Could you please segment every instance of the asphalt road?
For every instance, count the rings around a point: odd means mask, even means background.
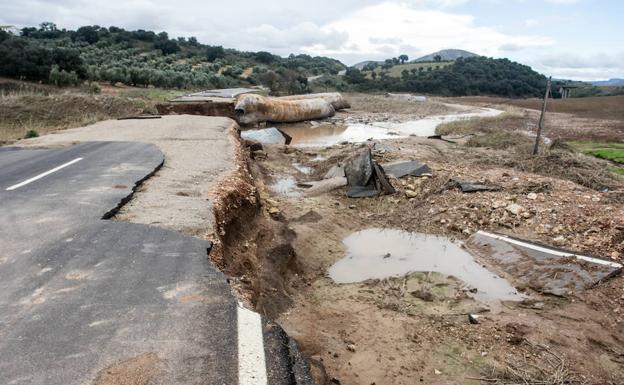
[[[150,226],[107,220],[131,195],[134,187],[163,165],[164,155],[153,145],[128,142],[90,142],[59,149],[31,150],[0,147],[0,384],[111,384],[312,384],[307,366],[293,343],[278,326],[243,308],[235,301],[225,276],[208,261],[211,242]]]

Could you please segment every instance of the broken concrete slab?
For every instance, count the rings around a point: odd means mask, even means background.
[[[353,186],[348,190],[346,195],[350,198],[362,198],[375,197],[380,195],[380,191],[373,186]]]
[[[290,144],[292,138],[280,130],[274,127],[266,128],[267,129],[241,131],[241,138],[248,140],[252,140],[264,144],[278,144],[285,145]]]
[[[382,193],[391,194],[396,192],[388,180],[383,168],[373,160],[370,148],[366,148],[361,151],[347,160],[344,170],[350,189],[347,193],[348,197],[354,198],[371,197],[376,196]]]
[[[424,174],[429,174],[433,171],[431,169],[428,165],[415,161],[402,161],[389,164],[381,164],[386,173],[393,176],[397,178],[401,178],[407,176],[421,176]]]
[[[369,183],[373,175],[373,163],[370,149],[366,148],[346,161],[345,173],[348,180],[349,186],[367,186]]]
[[[386,194],[394,194],[396,191],[390,183],[387,178],[386,174],[384,170],[378,163],[373,161],[373,165],[375,173],[375,180],[377,189],[380,190]]]
[[[564,296],[574,292],[589,288],[606,279],[620,273],[623,265],[612,261],[539,244],[504,235],[479,231],[471,236],[465,244],[468,250],[485,262],[509,276],[512,281],[517,288],[530,288],[539,292],[559,296]]]
[[[200,101],[207,98],[235,98],[240,95],[245,94],[249,94],[258,93],[262,91],[261,89],[253,88],[229,88],[227,89],[218,89],[206,90],[198,92],[185,95],[171,100],[173,102]]]
[[[499,191],[503,188],[501,186],[479,182],[471,181],[466,181],[453,178],[455,179],[451,179],[447,185],[447,188],[459,188],[462,192],[466,193],[479,192],[484,192]]]

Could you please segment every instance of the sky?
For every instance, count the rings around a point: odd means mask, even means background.
[[[264,50],[284,56],[301,53],[334,57],[349,65],[365,60],[380,60],[405,54],[413,59],[442,49],[464,49],[484,56],[503,57],[529,65],[541,73],[558,78],[581,80],[598,80],[624,77],[624,1],[620,0],[309,0],[238,0],[234,1],[194,0],[20,0],[0,0],[0,25],[35,26],[44,21],[54,22],[61,28],[73,29],[85,25],[116,26],[128,29],[142,29],[168,32],[171,37],[194,36],[202,43],[252,51]]]

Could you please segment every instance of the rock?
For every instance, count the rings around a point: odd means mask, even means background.
[[[347,346],[347,350],[351,352],[355,352],[356,351],[355,346],[354,344],[348,344]]]
[[[565,244],[566,242],[566,238],[562,236],[559,236],[555,238],[554,237],[553,241],[556,245],[560,246]]]
[[[258,141],[250,138],[248,139],[243,139],[245,143],[245,146],[249,148],[251,153],[252,152],[262,150],[263,150],[263,144]]]
[[[268,158],[268,154],[265,151],[261,150],[257,150],[252,152],[251,151],[251,155],[252,159],[266,159]]]
[[[469,319],[470,324],[479,324],[479,320],[480,316],[475,314],[469,314],[468,317],[468,321]]]
[[[496,201],[492,203],[492,208],[495,209],[501,208],[506,206],[506,202],[502,201]]]
[[[615,260],[619,259],[620,257],[620,253],[617,251],[615,251],[611,253],[610,257]]]
[[[527,193],[527,198],[531,200],[536,200],[537,198],[538,197],[536,193],[529,193],[528,195]]]
[[[521,206],[515,203],[511,203],[513,204],[509,204],[506,208],[507,211],[514,215],[518,215],[525,210],[524,207]]]
[[[436,369],[434,369],[434,374],[437,375],[441,375],[442,373],[442,372]]]
[[[406,190],[405,193],[406,197],[411,199],[412,198],[416,198],[418,195],[418,193],[412,190]]]
[[[270,207],[268,211],[270,215],[274,215],[275,216],[280,214],[280,209],[276,207]]]

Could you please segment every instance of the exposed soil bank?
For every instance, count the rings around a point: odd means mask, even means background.
[[[318,375],[319,384],[331,379],[340,384],[474,384],[510,381],[536,383],[560,374],[571,384],[622,384],[624,341],[620,336],[624,307],[623,277],[616,277],[586,291],[559,298],[524,289],[530,296],[529,300],[488,303],[473,299],[460,279],[437,273],[413,273],[395,278],[340,284],[328,277],[328,269],[348,254],[343,239],[356,232],[372,228],[387,228],[437,235],[463,240],[479,229],[504,233],[617,260],[624,256],[624,205],[609,192],[602,193],[568,181],[477,161],[485,156],[505,157],[509,149],[478,148],[436,140],[411,137],[384,141],[384,150],[375,154],[379,163],[410,159],[427,163],[433,168],[433,177],[392,180],[398,194],[367,199],[348,199],[342,188],[318,197],[284,194],[281,190],[268,188],[282,178],[293,177],[297,182],[318,180],[335,164],[353,153],[359,145],[348,144],[324,148],[295,149],[284,146],[265,146],[266,157],[258,157],[251,164],[262,207],[257,219],[262,225],[251,224],[240,234],[239,261],[253,255],[253,264],[246,271],[272,264],[278,267],[261,282],[270,282],[255,298],[262,312],[279,315],[278,321],[314,361],[324,363],[328,376]],[[502,191],[471,194],[443,188],[451,177],[501,185]],[[375,113],[351,112],[351,119],[375,119]],[[481,314],[477,325],[469,323],[468,313]],[[513,378],[513,370],[523,374],[523,379]],[[253,278],[244,288],[254,290]]]

